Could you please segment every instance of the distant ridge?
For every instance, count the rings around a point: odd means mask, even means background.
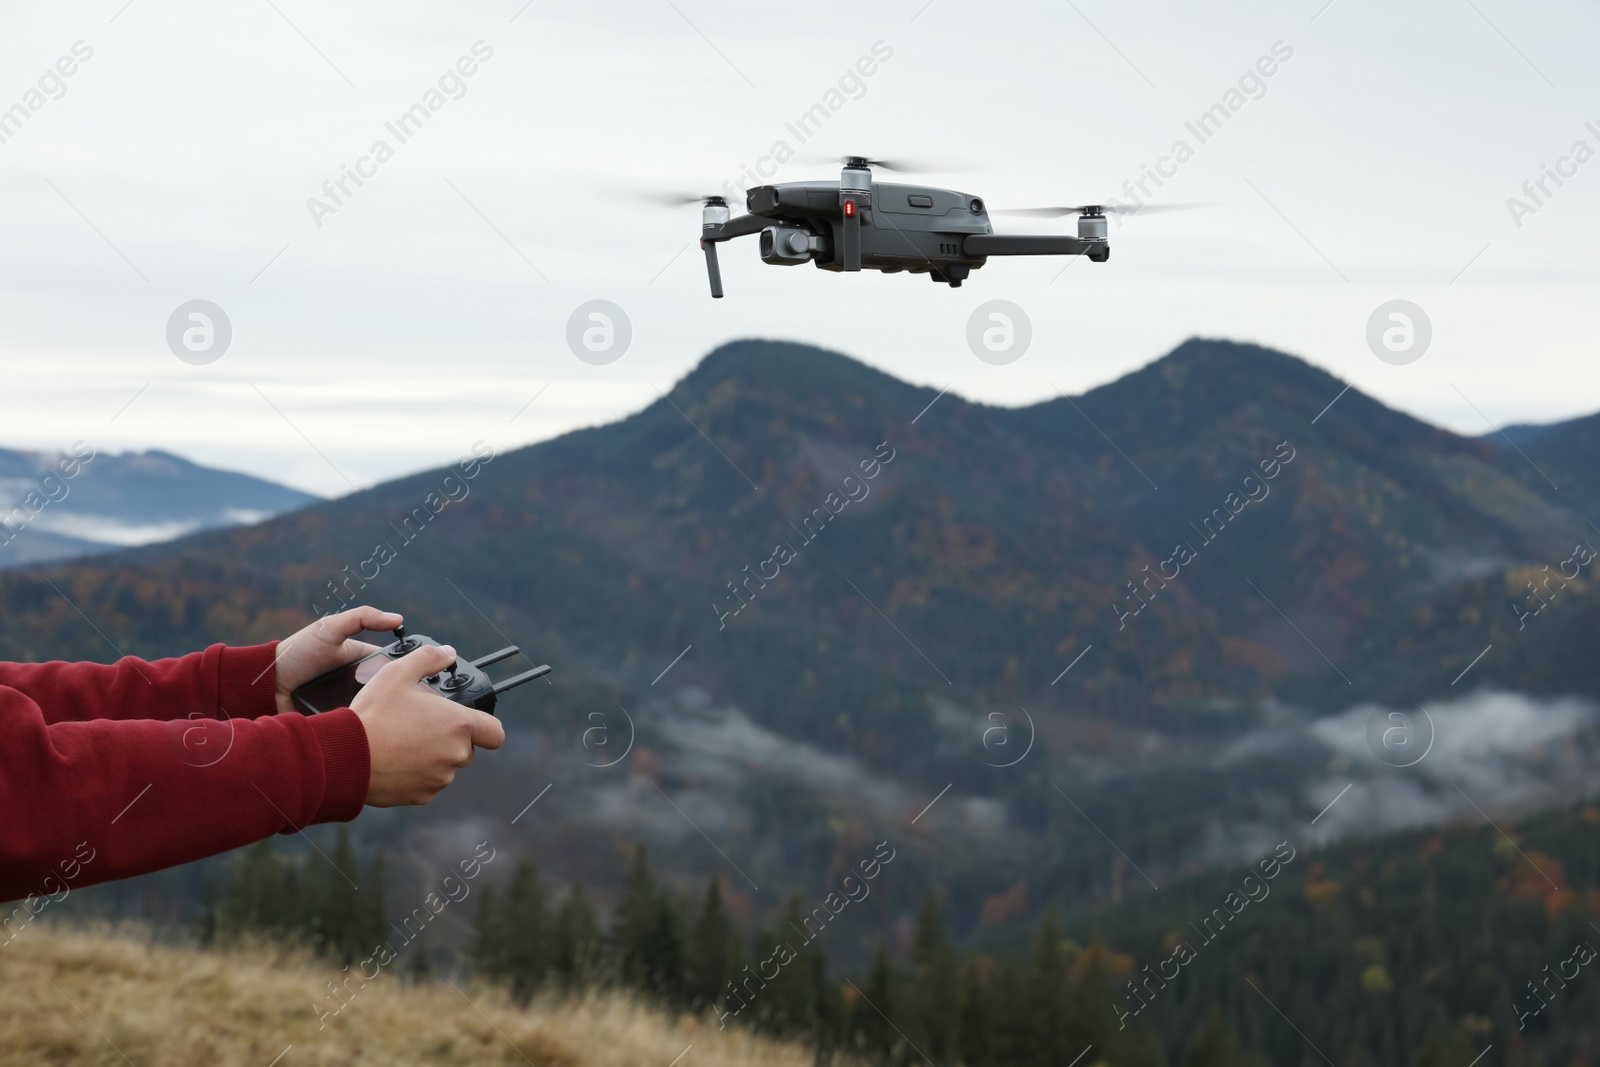
[[[0,449],[0,568],[98,554],[179,537],[199,530],[250,523],[300,507],[319,498],[249,475],[203,466],[162,450],[103,454],[84,444],[72,455]]]

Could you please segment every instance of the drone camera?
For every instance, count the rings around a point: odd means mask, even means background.
[[[1108,236],[1107,219],[1103,214],[1084,214],[1078,218],[1078,237],[1083,240],[1106,240]]]
[[[763,261],[777,265],[796,265],[809,262],[819,246],[819,239],[805,229],[785,226],[772,226],[760,231],[760,255]]]

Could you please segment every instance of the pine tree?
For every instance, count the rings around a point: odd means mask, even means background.
[[[502,980],[508,975],[508,965],[505,952],[505,936],[500,909],[497,905],[492,886],[485,884],[481,891],[480,902],[475,924],[475,934],[472,954],[477,972],[490,980]]]
[[[781,925],[776,933],[763,930],[758,936],[754,955],[756,962],[747,974],[755,973],[763,983],[752,1006],[754,1011],[741,1016],[767,1032],[781,1037],[792,1038],[809,1034],[814,1020],[816,991],[812,975],[813,958],[803,941],[797,946],[797,938],[783,935],[790,932]],[[789,920],[798,922],[798,904],[791,904]]]
[[[566,989],[583,988],[599,981],[601,964],[601,935],[597,918],[584,893],[581,883],[575,881],[568,895],[557,910],[550,939],[550,964],[557,978]]]
[[[1046,913],[1041,922],[1035,942],[1027,995],[1032,1022],[1032,1045],[1028,1061],[1039,1065],[1068,1062],[1082,1049],[1070,1049],[1063,1009],[1067,983],[1066,962],[1057,925],[1053,913]]]
[[[1414,1067],[1446,1067],[1445,1049],[1448,1038],[1448,1032],[1442,1020],[1435,1019],[1426,1032],[1422,1041],[1414,1054],[1413,1061]]]
[[[1097,943],[1085,950],[1073,967],[1080,974],[1067,993],[1063,1013],[1063,1040],[1071,1055],[1091,1044],[1110,1062],[1131,1067],[1161,1067],[1165,1060],[1162,1049],[1149,1030],[1136,1027],[1127,1027],[1118,1019],[1114,1005],[1118,1000],[1118,982],[1106,947]]]
[[[958,1057],[951,1057],[971,1067],[984,1067],[995,1062],[991,1031],[995,1021],[995,1004],[991,995],[991,983],[985,980],[985,974],[979,960],[969,958],[961,968],[958,976],[960,1045]]]
[[[828,978],[828,963],[819,943],[814,943],[808,951],[814,954],[812,977],[815,991],[813,996],[814,1010],[811,1037],[818,1065],[830,1062],[841,1041],[845,1023],[845,1017],[842,987]]]
[[[268,838],[261,841],[237,854],[228,888],[218,907],[217,933],[224,940],[236,939],[241,936],[266,934],[275,931],[280,921],[280,916],[289,910],[282,899],[282,881],[281,862]]]
[[[525,1004],[545,980],[547,965],[547,914],[545,894],[536,865],[530,860],[524,859],[517,864],[509,885],[504,909],[502,932],[505,943],[505,957],[513,995]]]
[[[640,989],[648,989],[651,967],[647,952],[653,920],[656,889],[653,875],[648,863],[644,846],[636,846],[635,856],[615,913],[610,939],[619,980],[625,985]]]
[[[219,907],[215,883],[211,875],[207,873],[203,882],[203,911],[197,940],[201,947],[206,948],[214,946],[218,933]]]
[[[1219,1010],[1214,1007],[1193,1037],[1183,1059],[1183,1067],[1240,1067],[1241,1061],[1236,1037],[1223,1018]]]
[[[331,956],[341,965],[350,965],[364,955],[369,925],[368,916],[369,904],[362,897],[357,881],[359,875],[356,859],[346,827],[340,825],[331,859],[332,871],[327,873],[321,887],[320,928],[320,950]]]
[[[386,942],[388,937],[387,886],[387,866],[384,851],[380,848],[375,851],[367,878],[362,883],[363,913],[364,919],[362,934],[361,953],[363,959],[375,952],[380,944]]]
[[[849,1047],[858,1054],[868,1059],[888,1064],[898,1064],[911,1054],[899,1033],[889,1020],[895,1017],[897,1003],[895,976],[885,947],[880,945],[875,954],[864,984],[855,993],[848,1010]]]
[[[672,898],[657,886],[642,845],[637,848],[616,915],[611,937],[619,979],[624,983],[675,1005],[681,1003],[684,977],[684,946],[676,907]]]
[[[985,1062],[1008,1065],[1025,1065],[1033,1062],[1031,1058],[1039,1043],[1038,1033],[1040,1022],[1034,1013],[1027,991],[1027,977],[1015,962],[1006,959],[996,967],[986,988],[992,1010],[988,1017],[991,1021],[983,1037],[992,1057],[987,1061],[973,1059],[974,1064]]]
[[[744,982],[754,972],[746,971],[746,942],[734,931],[728,942],[727,979],[721,989],[722,999],[719,1010],[742,1012],[745,1004],[750,1003],[751,991],[756,988],[757,982],[752,980],[747,988]],[[749,1021],[754,1021],[754,1015],[746,1017],[740,1014],[739,1018]]]
[[[1426,1032],[1423,1041],[1414,1055],[1414,1064],[1418,1067],[1453,1067],[1458,1064],[1466,1064],[1476,1056],[1474,1034],[1476,1020],[1470,1015],[1461,1020],[1453,1027],[1448,1027],[1443,1019],[1436,1019]]]
[[[688,947],[686,998],[690,1009],[701,1011],[719,1005],[725,995],[725,984],[731,976],[732,947],[735,937],[731,921],[724,906],[718,879],[712,879],[708,885],[700,914],[695,923]]]
[[[649,988],[667,1004],[674,1007],[682,1006],[686,965],[686,955],[680,914],[677,900],[664,890],[656,893],[647,952],[652,964]]]
[[[263,914],[262,929],[271,930],[283,937],[310,942],[318,921],[316,913],[318,903],[306,890],[306,880],[302,876],[304,861],[290,859],[278,864],[273,888]]]
[[[937,1063],[953,1060],[959,1053],[960,995],[956,955],[945,931],[936,898],[930,894],[920,915],[913,948],[913,970],[907,995],[908,1017],[906,1021],[922,1054]]]

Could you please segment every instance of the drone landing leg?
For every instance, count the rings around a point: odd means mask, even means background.
[[[702,240],[701,244],[705,254],[712,298],[720,298],[724,296],[715,241]]]

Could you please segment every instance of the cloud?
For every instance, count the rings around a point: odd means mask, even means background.
[[[1487,691],[1410,708],[1364,703],[1336,715],[1308,722],[1269,708],[1269,723],[1229,743],[1212,759],[1212,766],[1227,773],[1248,774],[1251,763],[1287,761],[1307,768],[1296,796],[1264,799],[1261,815],[1211,824],[1186,853],[1185,860],[1207,864],[1230,862],[1259,854],[1268,844],[1286,838],[1317,843],[1463,819],[1474,820],[1565,802],[1600,789],[1600,717],[1593,702],[1571,697],[1540,699],[1516,693]],[[1368,745],[1368,722],[1376,715],[1384,725],[1395,712],[1407,716],[1424,744],[1423,724],[1432,721],[1433,739],[1425,757],[1411,767],[1395,768],[1380,761]]]
[[[786,777],[833,800],[848,799],[882,813],[898,812],[910,802],[907,792],[898,784],[875,779],[855,758],[831,755],[813,746],[784,737],[753,722],[741,710],[729,708],[701,716],[664,718],[653,726],[682,750],[684,773],[719,782],[737,782],[753,775]]]
[[[1594,704],[1577,698],[1536,699],[1510,692],[1480,692],[1456,701],[1430,703],[1409,712],[1414,722],[1433,722],[1432,746],[1418,764],[1408,768],[1389,768],[1376,759],[1367,742],[1367,722],[1374,714],[1385,717],[1395,709],[1367,703],[1313,724],[1307,733],[1372,776],[1358,780],[1316,826],[1324,839],[1348,833],[1367,833],[1478,815],[1474,805],[1485,813],[1563,800],[1593,790],[1600,782],[1591,727],[1596,717]],[[1308,799],[1325,794],[1329,802],[1338,790],[1331,779],[1314,786]]]

